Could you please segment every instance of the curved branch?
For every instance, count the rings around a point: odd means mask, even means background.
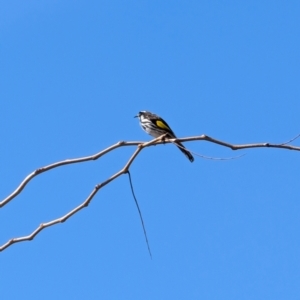
[[[276,148],[300,151],[300,147],[289,145],[287,144],[298,138],[300,135],[299,135],[285,143],[280,144],[264,143],[242,144],[232,144],[210,137],[206,135],[199,135],[201,136],[196,136],[184,138],[169,139],[164,136],[151,140],[150,142],[134,141],[129,142],[121,141],[93,155],[79,158],[71,159],[60,161],[38,169],[29,174],[12,193],[0,202],[0,208],[5,205],[18,195],[33,178],[38,175],[45,172],[50,170],[61,166],[70,164],[79,163],[92,160],[96,160],[105,154],[117,148],[125,146],[137,146],[143,148],[159,144],[170,143],[177,141],[182,142],[201,141],[205,141],[220,145],[229,148],[233,150],[238,150],[250,148]],[[128,165],[132,164],[129,160]]]
[[[96,160],[105,154],[113,150],[122,146],[134,146],[144,143],[142,142],[125,142],[121,141],[117,143],[93,155],[79,158],[71,159],[67,159],[63,161],[60,161],[38,169],[29,174],[20,184],[15,190],[14,192],[13,192],[2,201],[0,203],[0,208],[2,207],[18,195],[33,178],[38,175],[45,172],[58,167],[65,165],[79,163],[94,160]]]
[[[142,149],[153,144],[162,139],[162,136],[146,143],[140,144],[123,168],[112,176],[103,182],[95,186],[95,187],[89,196],[85,199],[83,203],[78,206],[63,216],[48,222],[40,224],[32,233],[26,236],[15,238],[9,240],[0,247],[0,252],[4,250],[8,247],[16,243],[26,241],[30,241],[34,239],[37,234],[46,228],[64,222],[83,208],[87,207],[99,190],[112,181],[124,174],[127,174],[130,167],[132,163]],[[148,241],[146,237],[148,248],[149,246]],[[139,209],[140,217],[141,213]],[[143,228],[145,233],[144,226]],[[151,256],[151,251],[150,254]],[[150,252],[150,248],[149,249]]]
[[[202,136],[197,136],[184,138],[168,140],[172,142],[177,141],[184,142],[201,140],[209,142],[223,146],[229,148],[233,150],[238,150],[250,148],[263,148],[261,147],[268,148],[276,148],[300,151],[300,147],[297,146],[287,145],[287,143],[278,144],[268,143],[262,143],[242,144],[232,144],[219,140],[216,139],[206,135],[200,135]]]
[[[32,233],[26,236],[15,238],[13,238],[9,240],[4,244],[0,247],[0,251],[2,251],[13,244],[20,242],[33,240],[37,234],[46,228],[52,226],[56,224],[65,222],[66,220],[79,211],[83,208],[88,206],[92,199],[96,194],[101,187],[97,185],[92,192],[84,202],[63,216],[61,217],[45,223],[40,224]]]

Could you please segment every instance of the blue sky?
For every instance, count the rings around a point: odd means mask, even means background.
[[[0,14],[1,87],[0,91],[1,177],[0,199],[9,195],[28,174],[38,168],[57,161],[94,154],[119,141],[147,141],[152,138],[145,134],[133,117],[139,110],[149,110],[163,117],[179,137],[205,134],[232,143],[270,142],[282,143],[299,134],[300,83],[300,5],[298,1],[103,1],[15,1],[2,2]],[[151,147],[142,152],[132,164],[131,173],[135,190],[143,215],[153,256],[149,258],[139,218],[126,176],[119,178],[101,190],[89,206],[64,223],[44,230],[33,241],[15,244],[0,253],[2,299],[277,299],[300,299],[300,262],[299,173],[300,153],[275,149],[251,149],[237,152],[204,142],[190,142],[185,145],[197,153],[214,157],[229,157],[246,153],[242,158],[220,162],[198,158],[192,164],[172,145]],[[1,245],[11,238],[29,234],[41,223],[60,217],[84,201],[95,186],[122,168],[136,148],[128,147],[118,149],[96,161],[62,167],[42,174],[31,181],[20,195],[0,210]],[[300,139],[293,144],[300,145]]]

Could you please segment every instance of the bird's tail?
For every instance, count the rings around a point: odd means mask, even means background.
[[[180,142],[176,142],[176,145],[178,145],[178,149],[185,154],[185,155],[190,161],[191,162],[195,161],[194,160],[194,158],[191,153],[187,150],[186,149]]]

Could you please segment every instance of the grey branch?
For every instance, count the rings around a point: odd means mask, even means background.
[[[197,141],[205,141],[213,143],[236,150],[251,148],[259,148],[263,147],[268,148],[276,148],[300,151],[300,147],[287,144],[293,141],[300,136],[300,134],[286,143],[279,144],[265,143],[241,144],[232,144],[219,140],[213,138],[206,135],[197,136],[184,138],[170,139],[157,138],[147,143],[140,141],[135,141],[129,142],[121,141],[93,155],[79,158],[71,159],[60,161],[38,169],[29,174],[12,193],[0,202],[0,208],[4,206],[19,194],[29,182],[36,176],[42,173],[61,166],[71,164],[84,162],[92,160],[96,160],[107,153],[117,148],[125,146],[138,146],[142,149],[149,146],[166,143],[172,143],[176,141],[184,142]]]
[[[139,143],[137,148],[124,167],[118,172],[103,182],[95,186],[95,187],[89,196],[85,199],[83,203],[78,206],[63,216],[46,223],[43,223],[30,234],[26,236],[15,238],[10,239],[4,244],[0,247],[0,251],[2,251],[13,244],[20,242],[33,240],[36,235],[44,229],[53,225],[64,222],[73,215],[89,205],[89,204],[98,191],[103,187],[115,179],[124,174],[127,174],[130,167],[133,161],[138,154],[142,149],[155,143],[159,140],[161,140],[161,136],[149,142],[140,144]],[[13,194],[16,193],[14,197],[21,192],[21,191],[30,180],[35,176],[40,173],[58,166],[66,164],[89,160],[93,157],[97,157],[98,158],[105,153],[110,151],[112,147],[117,148],[119,143],[114,145],[99,153],[94,156],[87,157],[73,160],[68,160],[50,165],[44,168],[38,170],[42,170],[37,174],[34,172],[25,178],[25,179],[18,188]],[[150,250],[147,237],[146,237],[148,248],[150,252]],[[144,224],[142,223],[145,234]],[[141,215],[140,211],[139,209],[140,217]],[[109,151],[105,150],[110,149]]]
[[[205,141],[229,148],[233,150],[238,150],[250,148],[275,148],[300,151],[300,146],[287,145],[299,137],[300,137],[300,134],[287,142],[279,144],[269,143],[236,144],[232,144],[204,135],[183,138],[171,139],[166,138],[166,135],[159,137],[148,142],[136,141],[128,141],[130,142],[121,141],[93,155],[84,157],[60,161],[38,169],[29,174],[12,193],[0,202],[0,208],[5,205],[17,196],[34,177],[42,173],[58,167],[70,164],[79,163],[92,160],[96,160],[107,153],[117,148],[125,146],[137,146],[137,148],[129,159],[125,166],[118,172],[103,182],[97,185],[96,186],[91,193],[84,201],[84,202],[63,216],[47,223],[43,223],[30,234],[26,236],[11,239],[1,246],[0,247],[0,251],[2,251],[13,244],[19,242],[32,240],[40,232],[44,229],[53,225],[64,222],[73,215],[81,210],[82,208],[87,207],[93,198],[100,189],[115,179],[122,175],[127,173],[132,163],[139,153],[142,150],[147,147],[159,144],[179,142]]]

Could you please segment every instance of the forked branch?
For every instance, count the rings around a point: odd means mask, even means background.
[[[180,142],[205,141],[229,148],[233,150],[238,150],[250,148],[276,148],[288,150],[300,151],[300,147],[298,146],[288,145],[300,137],[300,134],[286,142],[280,144],[268,143],[236,144],[232,144],[204,135],[183,138],[171,139],[166,138],[166,135],[159,137],[148,142],[134,141],[129,142],[121,141],[93,155],[84,157],[60,161],[38,169],[29,174],[12,193],[0,202],[0,207],[4,206],[18,195],[35,176],[55,168],[70,164],[79,163],[92,160],[96,160],[102,156],[117,148],[125,146],[138,146],[123,168],[105,181],[97,185],[86,199],[78,206],[63,216],[49,222],[43,223],[39,226],[30,234],[26,236],[11,239],[1,246],[0,247],[0,251],[2,251],[13,244],[24,241],[30,241],[40,232],[44,229],[59,223],[62,223],[85,207],[87,207],[99,190],[106,185],[120,176],[129,172],[129,169],[134,160],[137,156],[144,148],[158,144]],[[145,236],[149,252],[151,254],[149,245],[140,210],[137,203],[136,199],[135,199],[142,223]]]

